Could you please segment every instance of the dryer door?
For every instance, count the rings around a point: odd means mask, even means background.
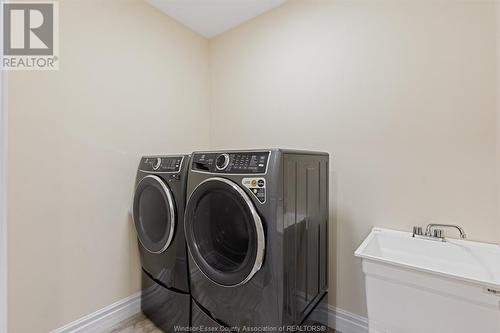
[[[137,186],[135,192],[133,206],[133,218],[138,237],[140,242],[147,251],[154,253],[162,253],[167,249],[171,242],[174,234],[175,226],[175,205],[171,191],[160,177],[153,175],[148,175],[141,180]]]
[[[218,285],[229,287],[242,285],[249,281],[262,265],[265,247],[265,240],[262,222],[252,202],[244,190],[235,183],[225,178],[214,177],[206,180],[199,184],[192,193],[187,203],[185,214],[185,225],[186,241],[192,257],[198,267],[205,276]]]

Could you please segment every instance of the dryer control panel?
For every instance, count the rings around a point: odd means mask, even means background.
[[[157,173],[165,172],[174,173],[179,172],[182,162],[183,156],[148,156],[142,158],[140,164],[139,168],[141,171],[152,172],[159,172]]]
[[[250,152],[224,152],[194,153],[192,159],[192,170],[204,172],[226,174],[264,174],[267,172],[267,168],[270,152],[268,151],[255,151]]]

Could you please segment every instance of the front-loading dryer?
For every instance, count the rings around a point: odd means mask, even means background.
[[[329,157],[327,153],[273,149],[267,150],[203,152],[193,152],[189,170],[187,190],[187,201],[184,220],[189,260],[192,307],[192,326],[236,327],[262,331],[296,330],[299,325],[315,321],[325,323],[327,318],[318,318],[318,304],[324,304],[328,287],[328,199]]]
[[[176,325],[188,327],[190,322],[190,300],[187,261],[187,250],[184,235],[183,217],[185,204],[187,173],[189,162],[189,155],[165,155],[161,156],[145,156],[141,158],[136,178],[136,184],[133,202],[133,220],[137,234],[142,272],[142,287],[141,308],[144,314],[148,317],[161,329],[166,332],[173,332]]]

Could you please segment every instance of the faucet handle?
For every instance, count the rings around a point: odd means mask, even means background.
[[[414,226],[413,229],[413,233],[414,237],[416,235],[421,235],[423,234],[422,229],[422,227],[420,226]]]
[[[443,238],[443,230],[441,229],[434,229],[434,233],[433,236],[437,238]]]

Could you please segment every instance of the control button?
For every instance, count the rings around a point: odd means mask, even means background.
[[[263,187],[264,185],[265,184],[263,179],[259,179],[258,181],[258,185],[259,187]]]
[[[155,161],[154,161],[152,166],[153,170],[158,170],[159,166],[160,167],[162,160],[159,156],[158,159],[157,157]]]
[[[254,187],[258,186],[257,185],[257,182],[254,178],[251,182],[251,186]]]
[[[217,170],[223,170],[227,167],[229,163],[229,159],[230,159],[228,154],[222,154],[218,156],[216,160],[216,166]]]

